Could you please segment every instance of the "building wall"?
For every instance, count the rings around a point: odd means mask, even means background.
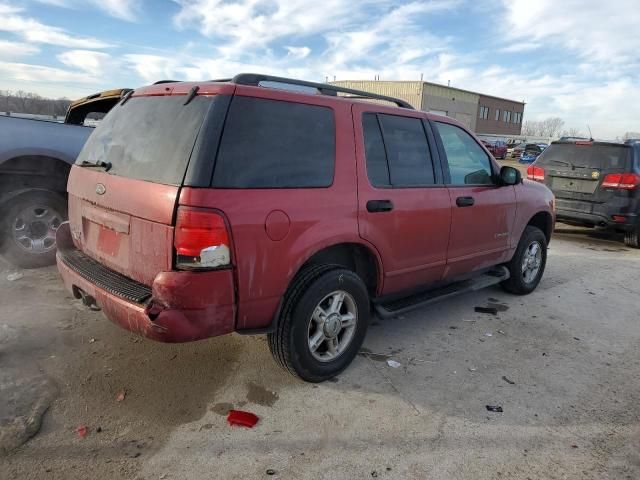
[[[507,100],[480,94],[476,115],[476,127],[475,131],[479,134],[521,135],[522,123],[522,118],[518,123],[514,123],[516,112],[522,116],[524,112],[524,103]],[[488,107],[488,119],[480,118],[482,107]],[[511,112],[511,120],[507,123],[504,119],[504,111]],[[499,120],[495,120],[496,110],[499,110]]]
[[[477,133],[508,135],[519,135],[521,131],[522,121],[517,124],[513,123],[515,113],[524,113],[524,103],[484,95],[469,91],[423,81],[385,81],[363,80],[330,81],[331,84],[340,86],[398,98],[404,100],[417,109],[429,112],[444,114],[459,121],[473,131]],[[488,119],[479,118],[480,106],[489,108],[489,114]],[[505,110],[511,111],[511,121],[507,123],[503,121],[502,112]],[[500,109],[500,119],[495,122],[495,112],[496,108]]]
[[[422,86],[420,81],[350,81],[338,81],[330,82],[330,84],[348,88],[356,89],[382,95],[390,96],[404,100],[417,109],[421,109]]]
[[[423,87],[423,92],[421,109],[425,111],[437,113],[446,112],[446,115],[459,121],[473,131],[475,131],[478,108],[478,103],[479,95],[474,93],[440,85],[424,82]]]

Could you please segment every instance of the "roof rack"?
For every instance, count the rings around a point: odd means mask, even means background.
[[[399,107],[409,109],[414,109],[409,103],[403,100],[396,98],[363,91],[326,84],[311,82],[288,78],[259,74],[247,73],[243,73],[237,75],[231,79],[232,82],[240,85],[259,86],[263,82],[269,82],[293,85],[307,87],[315,89],[323,95],[337,96],[338,93],[344,93],[352,95],[346,98],[374,99],[386,101],[395,104]]]
[[[154,82],[153,85],[163,84],[168,83],[172,83],[181,82],[178,80],[161,80]]]

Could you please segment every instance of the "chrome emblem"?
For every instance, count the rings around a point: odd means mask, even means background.
[[[592,179],[598,179],[600,175],[600,172],[598,171],[592,171],[591,175]]]
[[[98,183],[95,190],[96,192],[96,194],[101,195],[105,194],[106,190],[106,188],[104,184]]]

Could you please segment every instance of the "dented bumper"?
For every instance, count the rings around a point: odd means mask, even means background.
[[[91,296],[109,320],[134,333],[162,342],[187,342],[222,335],[233,332],[235,328],[235,292],[232,269],[201,272],[179,271],[160,272],[155,278],[150,290],[150,296],[142,302],[137,302],[125,297],[124,289],[118,285],[107,285],[111,280],[101,272],[96,272],[94,277],[65,258],[65,249],[73,248],[70,237],[62,240],[57,244],[62,247],[57,254],[58,269],[67,289],[77,298]],[[65,235],[65,223],[59,228],[58,237]]]

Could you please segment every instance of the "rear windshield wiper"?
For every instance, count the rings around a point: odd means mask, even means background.
[[[571,167],[573,167],[573,165],[569,162],[558,160],[557,160],[553,159],[555,160],[551,160],[549,161],[559,165],[563,165]]]
[[[80,165],[81,167],[90,168],[104,168],[105,172],[110,170],[112,166],[111,162],[98,161],[94,163],[84,160]]]

